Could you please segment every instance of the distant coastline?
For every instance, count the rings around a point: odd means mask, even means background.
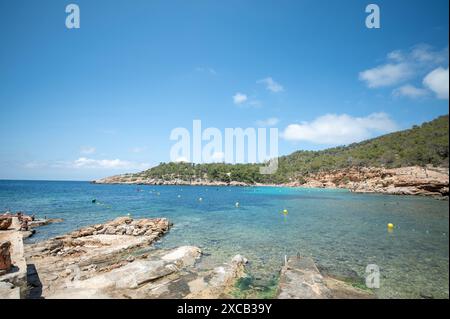
[[[397,195],[413,195],[430,196],[443,199],[448,199],[449,193],[449,173],[448,168],[427,166],[428,167],[411,166],[391,169],[371,167],[363,168],[354,167],[350,168],[325,172],[321,172],[304,177],[302,181],[296,180],[285,183],[274,184],[272,183],[248,183],[237,181],[226,182],[214,180],[202,179],[186,180],[178,178],[168,179],[140,178],[130,174],[118,175],[92,181],[95,184],[118,184],[141,185],[174,185],[197,186],[212,186],[216,187],[229,186],[254,187],[254,186],[267,187],[294,187],[348,189],[353,192],[360,193],[377,193]]]
[[[241,164],[213,163],[197,164],[182,162],[172,163],[164,163],[139,173],[118,175],[92,181],[97,184],[174,185],[237,186],[271,186],[294,187],[335,188],[348,189],[352,192],[431,196],[444,199],[449,197],[449,161],[448,114],[410,129],[392,133],[354,144],[317,151],[299,151],[278,158],[278,169],[272,174],[260,174],[261,164]]]

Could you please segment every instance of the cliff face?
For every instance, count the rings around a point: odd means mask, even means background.
[[[449,172],[447,168],[423,167],[414,166],[408,167],[388,169],[384,168],[350,168],[313,174],[305,178],[305,182],[294,181],[286,185],[289,186],[316,187],[331,188],[344,188],[355,192],[364,193],[379,193],[405,195],[418,195],[442,197],[448,197],[449,193]]]

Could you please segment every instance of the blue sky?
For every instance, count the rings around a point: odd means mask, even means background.
[[[278,127],[280,132],[279,154],[288,154],[299,149],[319,149],[360,140],[418,124],[448,113],[448,0],[423,1],[371,1],[381,8],[381,29],[367,29],[365,7],[372,2],[355,0],[341,1],[269,1],[229,0],[165,1],[121,0],[37,1],[1,0],[0,9],[0,179],[70,179],[85,180],[142,169],[170,159],[169,154],[174,142],[169,140],[170,131],[177,127],[191,128],[193,119],[201,119],[203,127],[223,128],[270,126]],[[72,2],[78,4],[81,12],[81,28],[69,30],[65,26],[65,6]]]

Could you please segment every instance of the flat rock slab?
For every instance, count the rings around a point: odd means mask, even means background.
[[[290,257],[282,268],[280,278],[277,294],[278,299],[356,299],[375,298],[373,293],[356,288],[344,282],[328,277],[322,276],[312,258],[306,257]]]
[[[278,294],[278,299],[326,299],[331,298],[331,292],[325,284],[322,276],[311,258],[306,258],[290,257],[282,269],[279,283]]]
[[[20,292],[20,288],[13,285],[13,284],[6,282],[0,282],[0,299],[20,299],[21,295]]]
[[[161,256],[135,260],[124,265],[107,272],[102,272],[94,274],[89,278],[85,279],[80,278],[79,273],[75,274],[75,278],[69,278],[64,282],[60,282],[51,289],[45,298],[90,298],[94,296],[100,298],[126,298],[126,296],[138,298],[143,298],[147,295],[136,293],[137,289],[142,288],[147,285],[152,286],[154,282],[177,272],[184,267],[192,266],[201,255],[201,251],[197,247],[189,246],[183,246],[174,249]]]

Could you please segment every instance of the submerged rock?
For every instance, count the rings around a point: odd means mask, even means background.
[[[238,279],[245,275],[245,265],[248,263],[247,259],[240,255],[237,255],[231,259],[231,263],[217,267],[211,272],[199,277],[188,283],[191,293],[184,298],[195,299],[211,299],[228,297],[227,293],[233,288]]]
[[[281,271],[279,285],[277,295],[278,299],[361,299],[376,298],[372,292],[363,290],[352,286],[342,281],[329,277],[322,276],[312,258],[295,256],[288,259]]]

